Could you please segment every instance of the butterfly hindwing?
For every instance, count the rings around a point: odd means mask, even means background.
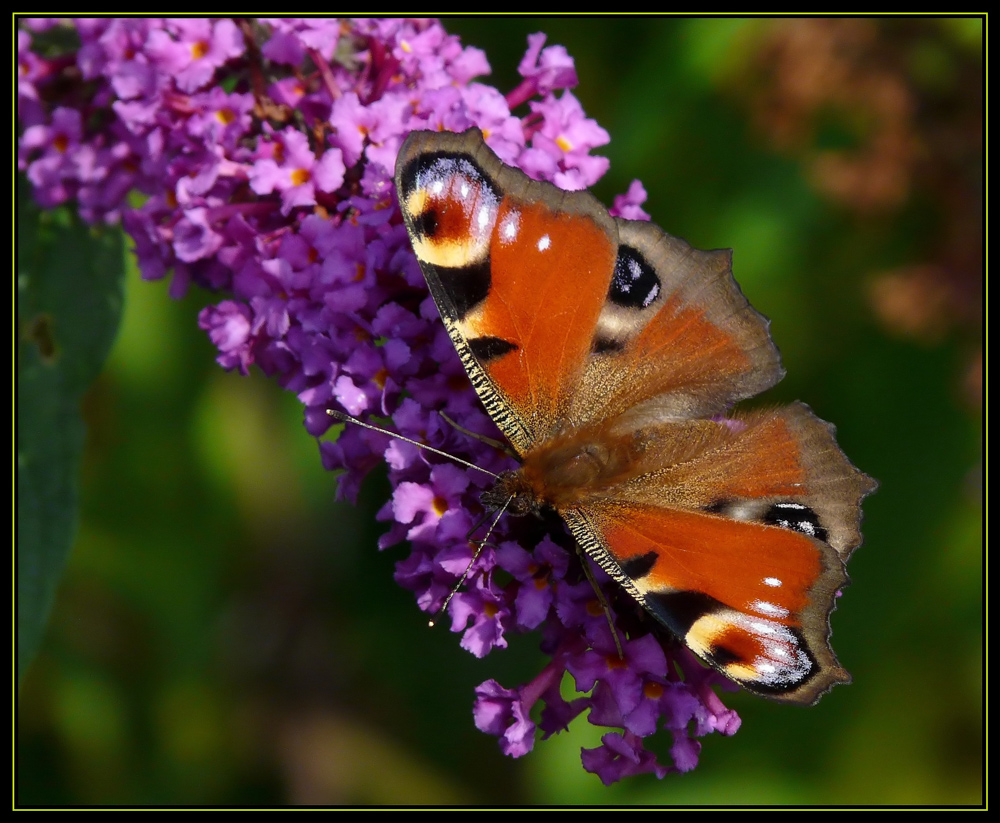
[[[875,485],[851,465],[836,446],[830,428],[799,403],[779,410],[752,413],[720,422],[671,423],[645,430],[647,461],[640,460],[641,472],[618,487],[615,499],[590,500],[583,506],[560,512],[579,541],[655,617],[709,663],[750,690],[786,701],[812,703],[834,683],[849,681],[829,646],[829,616],[837,592],[847,581],[843,561],[860,541],[857,501]]]

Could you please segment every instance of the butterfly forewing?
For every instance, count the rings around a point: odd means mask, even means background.
[[[778,353],[768,333],[768,322],[749,305],[731,274],[731,251],[699,251],[648,222],[618,220],[620,242],[612,286],[599,322],[593,355],[575,398],[575,408],[581,417],[598,413],[603,417],[625,415],[632,421],[703,417],[726,411],[734,402],[754,395],[776,383],[783,374]]]
[[[591,349],[590,335],[579,335],[580,328],[593,330],[606,299],[614,263],[614,223],[590,195],[570,195],[503,165],[484,145],[477,131],[462,135],[414,134],[401,149],[397,175],[401,205],[421,266],[446,324],[485,406],[517,449],[523,453],[564,420]]]

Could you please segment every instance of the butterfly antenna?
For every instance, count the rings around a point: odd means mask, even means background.
[[[453,420],[442,411],[438,411],[439,416],[459,432],[473,439],[477,440],[501,451],[520,462],[521,458],[507,444],[493,438],[472,431],[462,426]]]
[[[576,547],[584,572],[594,591],[601,606],[609,626],[620,660],[624,660],[624,656],[623,649],[618,632],[614,623],[611,609],[603,591],[598,584],[589,563],[588,557],[580,545],[577,543]]]
[[[340,422],[354,424],[386,435],[398,440],[406,442],[420,449],[428,451],[489,475],[494,478],[499,478],[498,474],[451,454],[422,443],[385,428],[370,424],[333,409],[327,409],[327,414]]]
[[[474,554],[464,572],[446,597],[441,606],[430,619],[428,625],[433,627],[440,615],[444,614],[451,600],[464,585],[472,569],[488,542],[489,537],[514,497],[510,497],[498,511],[485,535],[482,540],[470,540],[476,547]],[[467,536],[468,540],[474,532],[485,522],[485,515],[470,531]]]

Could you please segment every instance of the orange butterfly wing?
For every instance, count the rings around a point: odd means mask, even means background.
[[[873,489],[873,483],[850,464],[834,442],[831,428],[798,403],[777,411],[742,414],[723,426],[700,420],[701,448],[690,454],[691,426],[675,424],[648,434],[647,451],[661,453],[649,460],[640,459],[638,473],[617,489],[619,497],[590,500],[584,505],[559,510],[579,541],[632,595],[706,661],[752,691],[791,702],[812,703],[834,683],[850,681],[830,649],[828,617],[838,590],[847,582],[843,563],[860,541],[858,500]]]
[[[659,620],[705,660],[752,691],[793,702],[812,702],[833,683],[849,680],[829,646],[828,620],[837,590],[847,581],[843,563],[859,541],[860,501],[875,485],[844,458],[828,427],[801,405],[766,413],[720,417],[733,403],[771,387],[783,374],[765,319],[751,308],[730,274],[731,253],[698,251],[649,223],[615,219],[587,192],[567,193],[504,165],[473,130],[463,134],[415,133],[403,144],[397,163],[397,189],[413,247],[450,335],[486,409],[523,458],[521,470],[503,477],[483,501],[497,507],[510,498],[557,509],[587,552]]]
[[[713,414],[774,384],[782,375],[777,352],[767,333],[767,321],[750,307],[729,272],[729,252],[702,252],[648,224],[613,219],[588,192],[565,192],[505,165],[487,148],[478,130],[461,134],[416,132],[402,145],[397,162],[397,189],[414,249],[445,324],[487,410],[521,454],[566,425],[576,426],[626,412],[689,417]]]

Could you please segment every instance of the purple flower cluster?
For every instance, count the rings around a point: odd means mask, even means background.
[[[545,35],[533,35],[519,69],[523,81],[507,95],[473,80],[490,72],[483,52],[463,46],[436,22],[411,20],[99,19],[24,21],[18,36],[19,163],[44,207],[73,200],[85,220],[121,223],[134,240],[144,278],[157,280],[172,271],[171,292],[179,296],[191,282],[231,296],[202,310],[198,321],[217,347],[221,366],[245,372],[254,364],[301,399],[308,433],[320,437],[332,425],[327,408],[382,418],[398,432],[497,472],[511,467],[509,457],[447,424],[439,411],[475,432],[498,436],[467,379],[420,274],[395,199],[393,172],[397,150],[410,130],[479,128],[502,160],[569,190],[587,187],[605,172],[608,161],[589,152],[610,139],[567,89],[577,84],[573,61],[562,47],[544,47]],[[550,661],[532,682],[512,690],[490,680],[477,689],[474,722],[513,757],[531,751],[538,726],[547,737],[588,709],[590,723],[614,728],[596,749],[583,751],[583,764],[608,784],[629,774],[691,770],[697,763],[698,737],[713,731],[733,734],[741,721],[712,691],[722,680],[676,644],[648,632],[628,598],[617,629],[625,654],[620,658],[604,614],[562,528],[548,536],[539,524],[501,520],[449,607],[452,629],[477,657],[507,644],[509,634],[539,629]],[[340,473],[339,495],[352,500],[365,473],[385,462],[394,491],[378,516],[391,524],[380,549],[408,539],[412,553],[397,564],[396,581],[414,592],[421,610],[435,614],[474,556],[467,537],[480,515],[484,477],[379,433],[351,425],[321,445],[323,465]],[[664,726],[673,733],[672,767],[661,766],[641,742]],[[645,193],[637,182],[614,206],[619,214],[641,219]],[[581,695],[568,703],[560,693],[567,672]],[[79,39],[75,48],[57,48],[70,34]]]

